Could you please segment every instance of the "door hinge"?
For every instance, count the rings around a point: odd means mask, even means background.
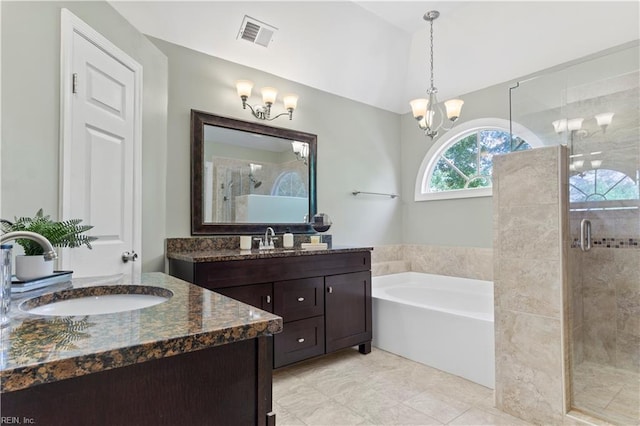
[[[77,89],[78,75],[77,73],[73,73],[72,76],[72,92],[73,94],[77,93]]]

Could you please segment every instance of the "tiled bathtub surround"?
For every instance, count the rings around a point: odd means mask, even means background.
[[[433,246],[413,244],[376,246],[372,253],[372,275],[376,276],[411,271],[492,281],[493,277],[493,250],[489,248],[460,247]]]

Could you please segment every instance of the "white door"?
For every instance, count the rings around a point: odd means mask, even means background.
[[[140,272],[140,261],[133,258],[141,255],[140,196],[141,139],[140,118],[141,66],[68,11],[62,10],[62,64],[61,68],[63,106],[61,164],[61,219],[82,219],[83,223],[95,226],[88,234],[97,237],[90,250],[85,247],[61,250],[58,269],[75,271],[73,277],[102,276]],[[131,259],[125,262],[123,254],[129,252]]]

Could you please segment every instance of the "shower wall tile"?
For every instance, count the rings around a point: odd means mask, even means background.
[[[633,336],[640,337],[640,250],[630,250],[628,251],[614,251],[614,262],[619,265],[618,270],[619,275],[616,276],[616,284],[615,288],[616,296],[617,320],[617,328],[618,332],[629,334]],[[637,350],[640,352],[640,345]]]
[[[576,250],[583,259],[582,275],[583,317],[583,343],[585,360],[618,367],[636,370],[638,369],[640,353],[640,284],[640,250],[625,250],[601,248],[595,248],[585,253]]]
[[[585,361],[584,350],[583,325],[575,326],[571,331],[570,340],[570,360],[576,365],[577,365]]]
[[[500,205],[499,210],[500,220],[499,243],[502,253],[509,253],[513,256],[534,259],[557,259],[560,254],[560,246],[558,242],[560,225],[558,215],[558,203],[554,204],[528,205],[513,205],[506,207]]]
[[[500,291],[496,293],[496,302],[501,308],[516,311],[554,317],[560,317],[562,310],[561,298],[556,297],[561,291],[562,282],[558,272],[562,266],[559,260],[542,260],[502,257],[501,262],[497,265],[499,277],[502,284]]]
[[[566,175],[567,153],[565,147],[549,147],[494,157],[494,218],[494,279],[496,358],[496,407],[504,411],[536,424],[561,424],[564,417],[564,401],[568,391],[563,364],[568,361],[571,354],[561,348],[568,346],[568,333],[563,331],[567,319],[566,308],[572,301],[563,295],[576,290],[567,286],[565,266],[569,254],[562,238],[568,226],[566,204],[561,201],[566,196],[568,188],[563,179]],[[583,332],[579,328],[572,331],[578,333]]]
[[[527,156],[520,152],[511,154],[513,157],[501,164],[501,174],[498,185],[494,185],[494,191],[497,186],[501,194],[501,207],[513,206],[548,204],[556,204],[558,200],[557,186],[558,166],[557,161],[549,161],[549,153],[544,149],[534,149],[526,152]]]
[[[636,372],[640,370],[640,337],[638,336],[622,332],[618,332],[616,350],[616,361],[615,366],[622,369],[634,371]],[[638,401],[640,402],[640,397]]]
[[[584,318],[583,329],[584,349],[585,359],[589,361],[615,365],[616,336],[615,292],[611,288],[594,286],[584,288]]]

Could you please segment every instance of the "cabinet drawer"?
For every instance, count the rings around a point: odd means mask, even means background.
[[[324,316],[319,316],[302,320],[286,323],[281,333],[274,335],[274,367],[276,368],[308,358],[324,354],[325,350],[324,325]]]
[[[266,311],[273,312],[272,295],[272,285],[270,284],[261,284],[223,288],[219,288],[214,291],[247,304],[251,305]]]
[[[274,313],[283,317],[285,322],[295,321],[324,314],[324,281],[323,277],[316,277],[304,279],[274,282]]]

